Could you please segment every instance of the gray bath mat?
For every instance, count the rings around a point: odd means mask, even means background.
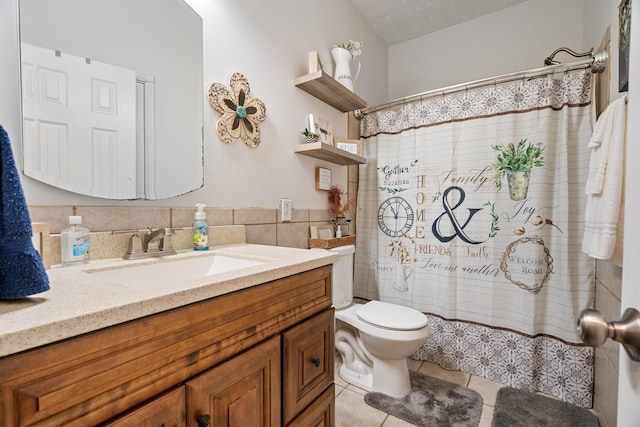
[[[475,427],[479,424],[483,404],[482,397],[476,392],[468,388],[425,375],[414,371],[410,371],[410,377],[412,388],[409,395],[399,399],[394,398],[379,392],[370,392],[365,395],[365,402],[371,406],[417,426],[440,427]]]
[[[588,410],[574,405],[545,396],[509,387],[503,387],[498,392],[493,416],[492,427],[533,426],[564,427],[599,427],[599,422],[596,416]]]

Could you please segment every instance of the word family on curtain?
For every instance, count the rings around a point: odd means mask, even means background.
[[[497,84],[421,100],[394,111],[380,111],[366,115],[361,122],[363,154],[369,161],[361,166],[358,201],[354,296],[367,300],[380,300],[409,306],[427,314],[432,332],[416,357],[522,389],[543,392],[586,408],[592,405],[594,349],[582,344],[575,327],[579,310],[593,305],[595,289],[595,261],[581,251],[586,199],[585,188],[589,158],[587,147],[592,131],[591,72],[587,69]]]

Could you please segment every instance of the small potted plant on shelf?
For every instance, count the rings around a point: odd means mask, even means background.
[[[306,128],[301,132],[305,137],[305,141],[308,143],[313,143],[318,141],[320,136],[318,133],[315,133],[308,130],[308,128]]]

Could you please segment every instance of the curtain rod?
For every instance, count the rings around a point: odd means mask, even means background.
[[[509,73],[455,85],[449,86],[444,88],[432,90],[401,98],[369,108],[355,110],[354,114],[357,119],[362,119],[364,115],[392,107],[422,100],[430,97],[443,95],[493,84],[501,83],[551,74],[559,71],[563,72],[583,68],[591,68],[592,73],[599,73],[603,72],[607,65],[608,55],[605,50],[595,53],[592,58],[565,63],[547,66],[528,70]]]

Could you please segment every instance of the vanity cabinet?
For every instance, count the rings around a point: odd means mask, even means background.
[[[219,425],[240,426],[253,425],[330,426],[334,425],[333,351],[334,318],[331,306],[331,269],[329,265],[111,327],[0,359],[0,426],[85,426],[89,425],[128,426],[180,426]]]
[[[187,382],[187,410],[189,414],[187,426],[199,426],[197,420],[207,416],[211,426],[281,426],[280,395],[280,341],[278,336],[271,339]]]
[[[322,313],[286,331],[283,335],[283,356],[284,360],[283,381],[283,413],[284,423],[288,424],[299,413],[318,397],[325,390],[333,384],[334,376],[334,327],[333,310]]]
[[[105,424],[104,427],[157,427],[161,426],[168,427],[186,426],[185,386],[181,386],[157,398],[135,410],[123,416],[112,422]]]

